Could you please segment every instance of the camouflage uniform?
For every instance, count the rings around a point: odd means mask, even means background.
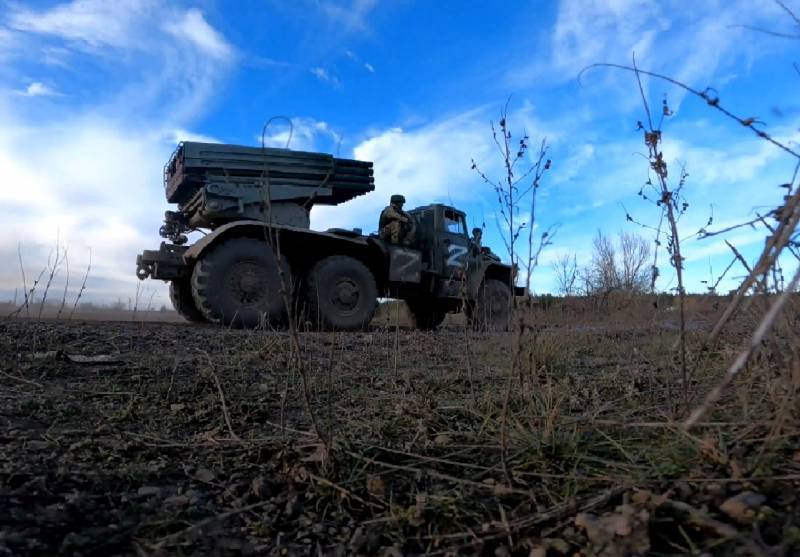
[[[482,228],[473,228],[472,233],[472,237],[470,240],[474,253],[480,253],[482,249]]]
[[[416,227],[412,218],[402,210],[402,206],[405,200],[402,196],[396,195],[391,196],[391,204],[384,209],[380,216],[379,224],[380,238],[395,244],[403,244],[407,246],[414,244]]]

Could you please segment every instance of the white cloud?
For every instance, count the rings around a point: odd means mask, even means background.
[[[23,90],[16,91],[17,95],[28,97],[48,97],[61,96],[61,94],[40,82],[32,82]]]
[[[92,47],[147,48],[147,41],[141,40],[153,35],[153,21],[171,21],[163,25],[164,29],[176,37],[191,42],[209,54],[221,57],[231,54],[232,49],[223,36],[206,21],[203,13],[196,9],[182,11],[169,8],[154,0],[118,0],[112,3],[101,0],[75,0],[41,11],[14,7],[10,15],[8,25],[14,30],[53,36]]]
[[[10,30],[0,27],[0,56],[6,50],[12,47],[15,41],[14,40],[15,36]]]
[[[62,245],[69,245],[71,268],[86,268],[89,247],[94,255],[87,297],[109,301],[136,292],[135,256],[140,250],[158,248],[158,228],[167,205],[162,186],[162,167],[178,140],[216,141],[213,137],[187,131],[198,114],[203,114],[208,99],[231,68],[235,50],[198,10],[183,11],[151,0],[113,2],[76,0],[46,9],[12,7],[6,21],[17,43],[27,46],[4,52],[6,73],[13,76],[30,62],[42,63],[41,53],[54,54],[60,66],[89,62],[98,75],[108,78],[102,87],[81,95],[52,97],[47,118],[34,111],[21,110],[20,96],[40,97],[58,92],[57,72],[47,83],[35,82],[22,91],[0,91],[0,206],[4,207],[3,233],[0,237],[0,254],[16,257],[17,244],[21,241],[27,264],[32,269],[42,268],[58,236]],[[7,292],[19,286],[19,270],[0,267],[0,290]],[[152,283],[161,298],[165,299],[161,283]]]
[[[470,160],[472,156],[479,160],[485,159],[490,150],[488,128],[488,123],[479,110],[447,118],[413,129],[392,128],[378,133],[356,146],[353,153],[355,159],[373,161],[376,191],[337,207],[315,207],[312,212],[312,223],[316,228],[361,226],[367,232],[375,229],[379,212],[393,193],[402,193],[406,198],[408,207],[435,202],[475,200],[476,195],[484,195],[483,186],[471,166]]]
[[[45,9],[25,8],[13,5],[6,22],[14,33],[17,45],[3,53],[10,61],[23,60],[67,67],[76,66],[88,57],[94,64],[94,74],[106,77],[107,87],[92,92],[104,98],[91,99],[97,110],[135,113],[135,120],[141,120],[146,114],[180,123],[188,121],[201,113],[216,84],[229,73],[235,57],[235,48],[210,24],[198,9],[183,10],[154,0],[122,0],[118,2],[106,2],[102,0],[73,0]],[[169,114],[157,114],[163,107],[169,107]]]
[[[579,2],[560,0],[555,23],[546,42],[547,52],[508,70],[508,79],[511,86],[517,88],[547,81],[559,83],[574,80],[583,69],[592,64],[604,62],[631,65],[633,52],[639,67],[668,75],[688,84],[701,88],[714,84],[721,88],[766,51],[782,49],[781,44],[757,40],[753,32],[742,28],[742,24],[756,25],[768,28],[778,26],[786,20],[786,14],[771,2],[753,2],[749,0],[712,0],[693,4],[689,9],[683,0],[588,0]],[[584,89],[626,91],[624,95],[616,95],[614,102],[617,108],[632,110],[642,108],[631,74],[617,70],[600,68],[583,75]],[[677,111],[686,92],[659,81],[657,93],[667,91],[672,109]],[[646,94],[654,87],[646,76],[643,80]]]
[[[352,0],[348,2],[323,1],[318,4],[323,14],[335,23],[343,25],[347,31],[365,31],[367,27],[366,19],[369,14],[375,7],[377,0]]]
[[[317,66],[310,69],[310,72],[321,81],[328,83],[332,86],[337,89],[341,89],[341,83],[339,79],[335,76],[331,74],[328,70],[322,67]]]
[[[213,143],[221,143],[221,141],[211,136],[201,134],[184,129],[180,128],[166,132],[163,137],[170,142],[176,144],[185,141]]]
[[[300,151],[312,151],[329,152],[339,157],[339,150],[343,137],[326,122],[306,117],[291,118],[291,126],[282,118],[274,121],[267,129],[264,138],[264,145],[270,147],[287,148]],[[262,143],[260,134],[256,139],[256,145]]]
[[[88,248],[93,252],[93,280],[115,283],[117,292],[135,289],[134,256],[139,250],[158,245],[156,233],[161,215],[166,204],[161,187],[161,168],[170,148],[156,138],[132,135],[115,123],[82,118],[78,120],[62,122],[55,126],[33,128],[22,125],[11,125],[0,131],[0,204],[7,208],[3,235],[0,239],[0,253],[16,252],[18,242],[22,243],[26,257],[33,270],[44,266],[43,256],[59,241],[69,247],[74,268],[85,267],[88,262]],[[18,285],[18,270],[5,268],[0,273],[0,288],[7,289]],[[97,292],[87,292],[93,298]]]
[[[366,70],[371,73],[375,73],[375,69],[373,65],[367,62],[363,62],[358,55],[356,55],[353,51],[349,50],[345,50],[345,54],[349,59],[362,66]]]
[[[9,26],[16,30],[56,36],[94,48],[101,46],[124,47],[133,47],[136,43],[132,35],[132,31],[148,12],[156,7],[155,1],[147,0],[118,0],[114,2],[108,2],[104,0],[74,0],[43,11],[13,7],[9,20]]]
[[[204,52],[217,59],[226,60],[232,55],[233,49],[220,33],[210,26],[200,11],[196,9],[189,9],[179,21],[167,24],[166,29],[175,36],[192,42]]]
[[[611,59],[628,61],[633,50],[642,59],[647,58],[655,33],[669,28],[669,21],[660,15],[659,4],[648,0],[590,0],[583,2],[561,1],[552,36],[553,65],[559,70],[573,77],[584,67],[595,62]]]
[[[310,69],[311,73],[321,80],[328,81],[330,77],[327,70],[321,67],[314,67]]]

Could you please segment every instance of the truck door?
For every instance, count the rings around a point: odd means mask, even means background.
[[[470,243],[467,235],[466,222],[463,213],[450,209],[443,209],[442,218],[438,233],[439,255],[442,259],[441,265],[443,282],[441,291],[441,295],[455,297],[459,296],[461,285],[468,267],[474,258],[470,248]]]

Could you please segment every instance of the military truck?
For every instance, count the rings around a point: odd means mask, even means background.
[[[381,297],[405,300],[419,328],[436,329],[448,313],[464,310],[473,326],[488,329],[503,329],[507,326],[509,302],[514,286],[515,271],[486,249],[474,244],[467,234],[465,213],[443,203],[426,205],[407,211],[417,226],[414,246],[397,246],[358,229],[310,230],[310,211],[317,205],[337,205],[374,190],[373,163],[333,157],[329,154],[187,141],[179,144],[164,168],[164,185],[167,202],[177,205],[177,211],[167,211],[159,234],[166,239],[157,250],[146,250],[137,257],[137,278],[168,281],[171,300],[176,310],[189,321],[218,323],[232,327],[283,326],[291,314],[318,329],[357,330],[368,327]],[[204,234],[198,241],[188,246],[188,233],[196,230]]]

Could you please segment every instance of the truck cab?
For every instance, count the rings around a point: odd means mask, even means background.
[[[502,263],[491,251],[476,244],[468,234],[466,214],[457,208],[442,204],[429,204],[406,211],[416,222],[416,240],[414,245],[407,247],[387,245],[391,254],[390,283],[389,295],[406,300],[420,328],[434,328],[440,324],[446,313],[463,310],[470,315],[477,306],[486,307],[488,286],[494,306],[506,306],[512,287],[517,295],[519,289],[513,286],[513,272],[509,266]]]

